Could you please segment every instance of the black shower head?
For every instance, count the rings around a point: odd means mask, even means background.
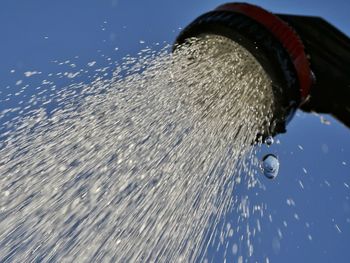
[[[350,122],[350,39],[321,18],[314,17],[274,14],[254,5],[243,3],[230,3],[219,6],[213,11],[207,13],[197,18],[180,33],[174,46],[174,50],[192,38],[198,38],[208,35],[219,35],[224,36],[239,44],[249,51],[261,65],[270,78],[275,100],[274,125],[269,131],[271,135],[285,131],[285,127],[298,107],[304,110],[331,113],[343,122],[349,126]]]

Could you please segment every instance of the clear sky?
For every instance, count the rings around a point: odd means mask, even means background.
[[[104,54],[117,61],[127,54],[135,54],[146,45],[139,41],[149,44],[166,41],[171,44],[181,29],[199,15],[220,5],[224,1],[164,0],[75,0],[48,1],[44,0],[2,0],[0,4],[0,92],[0,98],[6,97],[6,86],[15,87],[17,81],[24,78],[24,72],[36,70],[46,73],[63,70],[54,61],[74,60],[80,68],[92,61],[97,61],[97,66],[101,67],[106,63],[99,54]],[[271,219],[266,215],[261,223],[262,230],[255,242],[254,259],[260,262],[267,257],[273,262],[349,262],[350,256],[350,190],[347,185],[350,185],[350,130],[329,116],[330,125],[322,124],[319,116],[299,112],[289,126],[287,134],[279,136],[280,144],[275,144],[269,149],[263,149],[261,155],[265,152],[273,152],[279,156],[281,163],[280,173],[276,181],[261,180],[266,189],[248,193],[252,198],[252,202],[266,202]],[[350,35],[350,1],[342,0],[325,1],[285,0],[246,1],[256,4],[274,12],[320,16],[332,23],[346,34]],[[223,256],[222,252],[211,251],[209,255],[216,262],[222,262]],[[39,85],[42,80],[38,77],[28,81],[32,86]],[[0,106],[0,110],[12,105],[4,102]],[[227,259],[236,260],[238,255],[227,255]],[[239,193],[247,194],[246,190],[241,189]],[[237,241],[234,236],[230,245]],[[292,198],[295,206],[290,203]]]

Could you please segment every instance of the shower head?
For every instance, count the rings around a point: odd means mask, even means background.
[[[242,46],[252,54],[261,65],[270,78],[275,102],[274,117],[268,133],[272,135],[285,132],[286,125],[291,119],[298,108],[308,111],[330,113],[350,127],[350,41],[348,37],[321,18],[315,17],[274,14],[254,5],[243,3],[229,3],[219,6],[214,10],[204,14],[196,19],[183,30],[177,38],[174,47],[174,51],[181,45],[187,42],[192,38],[200,38],[207,35],[218,35],[226,37]]]

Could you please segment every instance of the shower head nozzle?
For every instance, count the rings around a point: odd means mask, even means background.
[[[196,19],[182,31],[176,40],[174,49],[190,39],[214,34],[224,36],[239,44],[249,51],[261,65],[271,79],[276,107],[274,114],[275,118],[272,134],[284,132],[286,124],[289,122],[298,107],[304,110],[331,113],[350,127],[350,99],[345,99],[350,97],[350,39],[321,18],[314,17],[274,14],[254,5],[243,3],[230,3],[219,6],[214,10],[204,14]],[[331,90],[330,85],[335,85],[340,84]]]

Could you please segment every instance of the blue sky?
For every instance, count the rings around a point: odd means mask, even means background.
[[[199,15],[225,2],[219,1],[204,1],[184,0],[170,1],[162,0],[138,1],[134,0],[88,1],[6,0],[0,2],[0,80],[0,99],[6,95],[6,87],[11,85],[11,90],[16,89],[15,82],[23,78],[24,71],[40,70],[44,74],[64,70],[51,61],[73,60],[81,68],[91,61],[97,61],[97,67],[101,67],[107,63],[99,54],[104,54],[117,61],[127,54],[135,54],[146,45],[158,42],[172,43],[181,28],[185,26]],[[350,242],[350,190],[345,186],[350,184],[350,130],[329,116],[324,116],[332,123],[328,125],[321,123],[319,116],[300,112],[289,125],[287,134],[278,136],[281,144],[274,144],[270,149],[262,149],[261,156],[265,152],[273,152],[279,156],[281,163],[280,174],[276,180],[269,181],[262,177],[266,190],[260,190],[251,194],[255,196],[252,200],[258,202],[262,200],[267,204],[273,219],[272,223],[265,217],[262,223],[263,231],[256,240],[254,258],[260,262],[268,256],[271,262],[349,262],[350,254],[349,246]],[[247,2],[256,4],[274,12],[320,16],[326,19],[345,33],[350,35],[349,2],[344,0],[328,1],[311,1],[263,0]],[[217,262],[222,262],[223,254],[211,252],[210,256]],[[43,80],[37,77],[29,81],[32,86],[38,85]],[[296,206],[289,206],[286,201],[292,197]],[[283,238],[278,237],[278,228],[283,232]],[[11,102],[2,104],[1,108],[11,106]],[[232,255],[228,259],[234,260],[238,259]],[[284,221],[288,222],[288,226],[284,227]]]

